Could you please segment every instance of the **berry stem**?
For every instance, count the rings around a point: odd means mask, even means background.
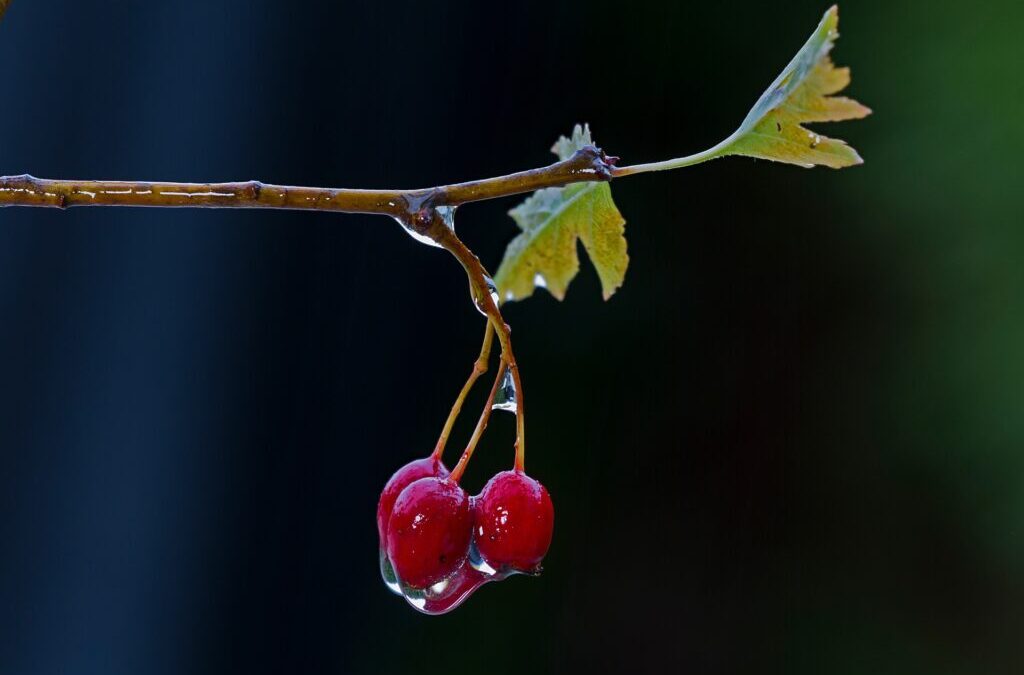
[[[458,483],[462,476],[477,445],[487,426],[492,409],[493,403],[507,367],[507,363],[502,359],[498,372],[475,429],[459,461],[450,474],[451,481]]]
[[[516,391],[517,399],[517,423],[515,468],[523,471],[525,462],[525,412],[523,387],[517,364],[512,349],[510,327],[504,320],[497,303],[492,296],[488,283],[490,276],[477,257],[458,237],[453,230],[447,226],[441,216],[435,212],[430,225],[420,230],[451,253],[462,265],[468,277],[474,296],[495,330],[501,349],[503,368],[510,371]]]
[[[465,399],[479,377],[487,371],[494,333],[492,325],[488,319],[485,328],[485,332],[480,352],[471,372],[454,403],[443,428],[432,456],[435,460],[440,460],[454,424],[460,413]]]

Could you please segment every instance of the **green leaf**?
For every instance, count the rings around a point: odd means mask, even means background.
[[[871,113],[870,109],[849,98],[832,96],[850,83],[850,69],[835,67],[829,54],[838,35],[838,8],[834,5],[826,13],[809,40],[753,107],[722,154],[736,154],[795,164],[809,168],[818,165],[839,168],[859,164],[863,161],[856,151],[844,142],[817,134],[803,127],[802,123],[837,121],[862,118]]]
[[[531,295],[536,287],[546,288],[556,299],[563,299],[569,284],[579,270],[577,240],[581,241],[599,275],[605,300],[622,285],[628,262],[627,248],[624,232],[625,221],[613,202],[609,185],[605,181],[573,184],[562,188],[548,188],[537,191],[509,213],[522,231],[509,245],[495,277],[502,301],[521,300]],[[563,161],[581,147],[592,144],[589,127],[576,125],[571,138],[561,137],[551,150]]]
[[[838,8],[834,5],[826,13],[810,38],[778,77],[759,99],[735,132],[716,146],[696,154],[669,160],[620,168],[616,172],[616,176],[675,169],[730,155],[741,155],[794,164],[808,168],[819,165],[838,168],[859,164],[863,161],[856,151],[843,141],[827,137],[804,128],[803,123],[837,121],[862,118],[872,113],[870,109],[849,98],[833,96],[850,84],[849,68],[835,68],[829,55],[838,36]]]

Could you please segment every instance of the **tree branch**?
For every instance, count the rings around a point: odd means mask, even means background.
[[[283,209],[380,214],[400,217],[432,207],[447,205],[453,206],[529,192],[548,187],[559,187],[573,183],[611,180],[614,160],[595,147],[589,145],[563,161],[544,167],[487,179],[416,190],[376,190],[286,186],[259,182],[193,183],[38,179],[30,175],[0,177],[0,206],[19,206],[65,208],[76,206],[104,206]]]

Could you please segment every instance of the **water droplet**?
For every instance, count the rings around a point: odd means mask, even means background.
[[[534,277],[533,282],[536,287],[543,288],[547,289],[547,283],[545,278],[540,273],[536,273]]]
[[[518,409],[517,393],[514,379],[510,370],[506,369],[492,405],[492,410],[502,410],[517,413]]]
[[[402,595],[402,591],[395,572],[385,549],[381,548],[379,552],[380,558],[380,569],[382,577],[387,588],[395,594]]]
[[[453,206],[440,206],[435,208],[435,211],[439,214],[446,225],[450,230],[454,231],[454,214],[457,208]]]
[[[485,282],[491,299],[495,306],[499,306],[500,298],[495,282],[489,277],[485,277]],[[472,287],[473,297],[474,303],[478,311],[485,316],[487,316],[487,312],[483,300],[479,295],[474,287]]]
[[[474,539],[471,545],[468,561],[471,567],[487,577],[495,577],[497,574],[497,570],[484,560],[477,547]],[[479,532],[482,534],[482,527]]]
[[[495,569],[483,558],[475,544],[475,532],[466,559],[452,575],[426,588],[415,588],[403,583],[396,575],[385,552],[381,550],[381,569],[385,582],[389,589],[405,598],[408,603],[420,612],[431,615],[443,614],[456,608],[481,586],[492,581],[500,581],[519,572],[510,568]]]
[[[438,248],[443,248],[432,239],[420,233],[401,218],[396,217],[395,219],[410,236],[417,241],[426,245]],[[457,207],[449,206],[440,206],[433,209],[436,213],[450,230],[454,231],[454,214]]]
[[[505,294],[505,302],[509,302],[513,301],[515,297],[513,291],[509,290],[507,290]]]
[[[488,576],[477,570],[465,561],[451,576],[424,589],[413,588],[404,584],[400,584],[400,593],[412,607],[423,613],[431,615],[443,614],[456,608],[470,596],[473,592],[486,583],[504,578],[503,576]]]
[[[432,239],[426,236],[421,234],[411,227],[403,220],[397,217],[395,219],[406,233],[407,233],[418,242],[432,247],[441,248],[439,244]]]

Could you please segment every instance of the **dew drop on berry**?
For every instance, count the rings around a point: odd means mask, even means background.
[[[514,413],[517,413],[518,409],[517,392],[514,379],[510,370],[507,369],[504,374],[502,380],[496,393],[492,409],[497,410],[502,410]]]
[[[468,558],[468,563],[476,570],[487,577],[495,577],[499,572],[484,560],[478,549],[475,542],[475,538],[480,533],[474,532],[474,539],[471,545],[470,552]]]
[[[447,613],[460,605],[474,592],[484,584],[503,578],[485,575],[467,563],[463,563],[451,576],[424,589],[410,587],[404,584],[400,584],[400,592],[411,606],[423,613],[430,615],[437,615]]]
[[[386,587],[392,592],[398,595],[402,595],[403,593],[391,562],[387,554],[386,549],[382,547],[379,552],[380,560],[380,569],[382,577]]]
[[[464,562],[448,577],[425,588],[415,588],[395,579],[396,593],[403,596],[412,607],[427,615],[440,615],[453,610],[459,606],[480,587],[490,582],[501,581],[511,576],[524,573],[507,565],[498,570],[491,566],[480,553],[475,542],[478,533],[474,531],[468,556]],[[388,576],[382,559],[382,573],[387,584]],[[388,562],[387,567],[393,579],[395,573]]]

